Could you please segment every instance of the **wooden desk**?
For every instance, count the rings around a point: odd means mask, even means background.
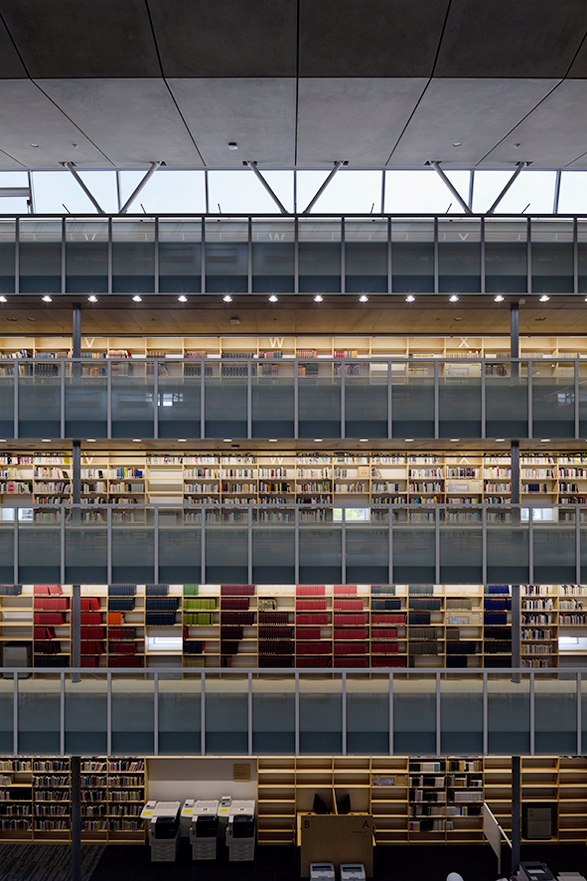
[[[363,863],[367,877],[373,877],[373,857],[374,837],[373,818],[369,813],[357,812],[343,815],[329,814],[320,815],[306,812],[298,812],[297,817],[296,844],[300,847],[301,877],[309,877],[311,862],[333,862],[338,873],[341,863]]]

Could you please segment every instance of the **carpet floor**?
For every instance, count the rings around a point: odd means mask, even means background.
[[[63,845],[2,844],[0,848],[0,881],[71,881],[71,847]],[[105,849],[104,845],[81,845],[82,881],[90,881]]]

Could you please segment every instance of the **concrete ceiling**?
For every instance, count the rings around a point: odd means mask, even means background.
[[[355,166],[421,167],[430,158],[449,166],[511,167],[523,158],[537,167],[587,168],[587,3],[583,0],[336,0],[80,0],[0,0],[0,168],[57,167],[60,162],[75,161],[80,167],[143,166],[158,158],[171,166],[237,167],[247,158],[266,166],[326,167],[340,157]],[[232,139],[239,143],[239,151],[227,150]]]

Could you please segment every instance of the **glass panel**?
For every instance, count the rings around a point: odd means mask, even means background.
[[[227,505],[216,511],[208,511],[206,523],[206,583],[248,583],[248,511],[239,507],[233,510]],[[246,502],[247,496],[234,496],[235,505],[240,498]],[[257,501],[251,495],[251,502]]]
[[[152,220],[146,219],[138,221],[113,221],[112,230],[113,243],[112,247],[113,261],[113,292],[118,293],[146,293],[154,291],[155,255],[155,225]]]
[[[579,214],[583,212],[587,199],[587,175],[584,171],[578,170],[574,171],[570,170],[563,170],[561,174],[558,213],[563,214]]]
[[[299,548],[300,558],[300,583],[304,584],[339,583],[342,577],[342,545],[341,524],[332,522],[332,509],[322,508],[313,505],[312,510],[300,511]]]
[[[14,682],[13,678],[8,676],[0,679],[0,745],[3,755],[10,755],[13,751],[13,694]]]
[[[409,678],[405,674],[394,671],[393,689],[394,693],[394,750],[396,754],[418,755],[434,754],[436,750],[436,680],[434,675],[411,674]]]
[[[248,289],[248,222],[235,222],[214,221],[206,223],[206,293],[246,293]]]
[[[206,377],[205,402],[206,438],[247,438],[247,404],[248,366],[247,361],[231,361],[206,365],[205,373]]]
[[[60,416],[61,408],[61,385],[60,378],[62,366],[60,363],[42,363],[36,362],[32,364],[20,364],[19,369],[19,434],[20,438],[59,438],[61,434]]]
[[[554,523],[546,523],[536,522],[536,516],[539,512],[534,513],[533,545],[534,549],[534,580],[542,584],[551,583],[574,582],[576,577],[576,556],[575,552],[576,536],[573,509],[560,512],[564,517],[564,522],[556,523],[559,513],[559,509],[553,508],[546,513],[552,513]]]
[[[310,362],[298,361],[298,392],[299,438],[339,438],[341,433],[341,385],[340,378],[341,366],[340,362],[323,362],[316,360]]]
[[[199,583],[201,575],[201,509],[184,513],[182,508],[161,508],[159,512],[159,582],[164,583],[178,584],[189,583]],[[153,466],[150,467],[150,473],[153,480]]]
[[[482,501],[482,493],[475,496],[447,496],[447,501],[451,502],[451,509],[440,510],[440,581],[444,584],[457,584],[478,583],[483,581],[482,558],[482,513],[480,509],[469,510],[468,506],[472,504],[476,505]],[[472,481],[456,480],[452,484],[450,479],[447,483],[447,492],[470,492]]]
[[[341,286],[341,223],[334,221],[325,222],[299,221],[299,293],[321,294],[331,292],[340,292]]]
[[[60,681],[59,677],[46,678],[42,681],[42,688],[37,680],[28,679],[19,681],[19,737],[18,741],[19,753],[39,754],[43,755],[60,752]]]
[[[66,292],[71,293],[77,293],[96,294],[108,291],[108,222],[104,220],[100,221],[66,221]]]
[[[436,582],[435,555],[435,510],[422,510],[417,506],[411,506],[410,509],[392,510],[393,546],[393,582],[398,583],[429,584]],[[422,497],[423,504],[428,504],[428,497]]]
[[[14,388],[16,365],[6,365],[0,364],[0,432],[3,438],[12,438],[14,435]]]
[[[157,365],[158,375],[158,414],[160,438],[199,438],[201,426],[201,362],[193,363],[177,363],[160,361]]]
[[[152,679],[131,680],[126,677],[121,678],[113,677],[112,686],[112,754],[151,754],[154,749],[154,683]]]
[[[13,293],[15,289],[15,231],[16,225],[14,220],[0,220],[0,294],[4,294]]]
[[[279,678],[273,676],[259,679],[254,678],[252,683],[253,693],[253,753],[261,754],[265,753],[283,755],[295,753],[295,681],[294,676]]]
[[[367,507],[367,502],[355,501],[349,502],[345,499],[343,503],[347,506],[352,503],[353,507],[344,507],[346,522],[346,579],[348,583],[387,582],[389,575],[389,519],[387,510],[379,511]],[[361,518],[366,518],[366,522],[361,522]]]
[[[487,517],[487,578],[489,583],[527,583],[529,579],[529,542],[527,521],[521,521],[518,509],[509,510],[489,511]]]
[[[275,202],[258,179],[250,169],[242,168],[221,171],[209,169],[208,174],[208,211],[212,214],[279,214],[280,210]],[[288,212],[293,212],[294,170],[269,171],[264,168],[261,174]],[[272,101],[276,98],[276,85],[267,83],[267,87],[272,87]],[[284,82],[283,88],[289,89],[290,85]]]
[[[332,179],[310,211],[314,214],[357,213],[361,214],[380,213],[381,209],[382,183],[382,172],[378,170],[359,170],[342,167]],[[298,175],[298,202],[300,211],[305,209],[326,178],[326,173],[299,170]]]
[[[449,677],[441,678],[441,752],[446,755],[480,755],[483,751],[483,680],[470,676],[459,678],[454,674]]]
[[[52,221],[20,220],[20,292],[47,294],[61,292],[61,256],[62,226],[60,220]]]
[[[12,583],[14,579],[14,525],[15,509],[1,507],[0,513],[0,582],[4,584]]]
[[[159,676],[159,750],[161,754],[196,755],[201,754],[201,679],[199,674],[185,673],[181,677],[176,675]]]
[[[481,364],[455,359],[455,361],[439,365],[440,376],[439,381],[439,433],[442,438],[460,437],[481,438]]]
[[[470,221],[460,220],[453,220],[449,221],[439,220],[439,291],[450,293],[481,292],[481,252],[480,241],[481,226],[479,220]]]
[[[248,754],[248,678],[227,679],[225,674],[222,678],[206,676],[206,753],[222,755],[239,754]]]
[[[523,675],[518,682],[510,675],[491,674],[488,680],[488,754],[520,755],[528,753],[530,749],[530,710],[529,675]]]
[[[523,293],[527,291],[527,237],[528,225],[526,221],[502,221],[486,220],[485,227],[485,252],[486,292],[503,294],[512,293]]]
[[[347,678],[347,753],[352,754],[367,754],[384,755],[389,752],[389,676],[372,676],[363,678],[354,674]]]
[[[154,364],[144,361],[135,364],[129,360],[117,360],[112,362],[112,438],[152,438],[154,434]]]
[[[355,293],[388,292],[388,257],[387,248],[388,226],[386,221],[373,220],[369,222],[345,220],[345,249],[346,293]]]
[[[392,222],[392,290],[397,293],[403,293],[434,292],[434,221],[429,221],[398,221]]]
[[[273,503],[269,508],[254,510],[252,543],[253,565],[253,582],[261,584],[280,584],[295,583],[295,511]]]
[[[173,293],[182,294],[197,293],[201,291],[201,238],[202,228],[201,221],[161,220],[159,226],[159,289],[161,293]]]
[[[155,582],[154,571],[154,509],[139,507],[133,509],[133,495],[123,492],[117,500],[121,507],[120,511],[114,509],[112,517],[112,583],[151,583]]]
[[[575,425],[574,421],[575,407],[574,364],[569,362],[553,363],[549,360],[532,363],[533,437],[566,438],[573,438],[575,433]]]
[[[294,438],[294,376],[296,369],[295,363],[289,363],[267,357],[267,361],[253,367],[252,406],[252,417],[253,421],[252,432],[254,438]]]
[[[36,508],[34,514],[35,522],[25,522],[21,520],[18,527],[19,576],[19,583],[60,583],[61,579],[60,554],[60,528],[61,512],[58,506],[48,505]]]
[[[392,362],[392,413],[394,438],[434,438],[434,362],[423,361],[417,365]]]
[[[252,227],[252,258],[253,292],[273,294],[283,292],[293,292],[295,286],[294,277],[295,225],[292,221],[274,222],[254,221]]]
[[[528,405],[527,364],[502,360],[506,353],[496,353],[500,359],[485,364],[486,378],[486,437],[524,438],[528,437]]]
[[[587,222],[579,221],[578,224],[578,273],[579,293],[587,294]]]
[[[67,513],[65,531],[65,579],[67,583],[102,584],[109,582],[107,566],[108,559],[107,514],[106,510],[100,510],[100,505],[95,505],[92,510],[75,508]]]
[[[66,678],[65,689],[65,754],[76,755],[107,755],[107,675],[94,675],[84,674],[80,683]]]
[[[417,170],[386,170],[385,202],[384,211],[389,214],[412,213],[464,214],[464,210],[460,204],[453,196],[434,169],[429,168]],[[471,171],[457,171],[452,169],[444,171],[455,188],[466,197],[469,191]]]
[[[345,426],[347,438],[387,438],[388,426],[388,366],[386,362],[354,363],[347,361],[335,368],[345,374]]]
[[[340,754],[342,750],[342,678],[322,679],[319,675],[313,676],[305,673],[300,679],[300,754]]]
[[[577,687],[575,678],[553,680],[537,675],[535,682],[535,752],[551,755],[575,755],[577,747]]]
[[[107,431],[107,363],[101,360],[93,363],[92,366],[76,363],[66,367],[65,393],[65,437],[105,439]]]
[[[533,220],[531,229],[532,247],[532,293],[573,293],[574,289],[573,264],[573,221],[553,221]]]

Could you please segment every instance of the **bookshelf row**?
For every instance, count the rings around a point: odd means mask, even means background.
[[[28,758],[2,757],[0,761],[0,841],[69,842],[71,835],[71,766],[69,758],[32,757]],[[147,784],[144,758],[82,758],[80,779],[82,842],[144,842],[144,825],[139,815],[146,800],[145,794]]]
[[[512,639],[512,599],[510,586],[373,585],[81,585],[81,666],[147,668],[170,658],[187,668],[221,667],[302,668],[307,667],[406,668],[423,667],[456,668],[511,667]],[[520,603],[521,662],[523,667],[536,668],[583,665],[587,656],[587,585],[522,585]],[[26,643],[35,668],[70,666],[72,633],[71,615],[72,589],[70,585],[0,585],[0,646]]]
[[[188,450],[183,454],[98,453],[81,456],[81,502],[91,507],[106,503],[124,506],[147,503],[186,504],[301,504],[314,505],[353,502],[373,505],[454,503],[460,505],[488,502],[492,505],[507,504],[511,497],[511,455],[485,452],[434,453],[367,452],[284,453],[276,456],[268,453],[219,454]],[[72,467],[69,453],[28,453],[3,451],[0,455],[0,502],[31,502],[36,514],[43,505],[53,506],[72,501]],[[587,454],[563,452],[524,452],[520,458],[520,500],[553,504],[587,504]]]
[[[226,357],[271,359],[276,358],[384,358],[391,357],[508,359],[510,355],[510,336],[444,336],[354,335],[336,336],[318,334],[301,336],[290,335],[256,336],[251,335],[184,337],[81,336],[82,357],[143,358],[215,358]],[[68,336],[31,337],[27,336],[9,336],[0,338],[0,358],[30,358],[34,357],[65,358],[71,356],[72,338]],[[519,336],[520,358],[582,358],[587,356],[586,339],[580,336]]]
[[[483,843],[482,805],[486,802],[506,832],[511,832],[511,759],[507,757],[463,758],[347,757],[321,758],[259,758],[258,763],[258,837],[260,843],[291,844],[291,828],[297,811],[311,810],[315,793],[329,806],[337,799],[349,795],[351,811],[369,811],[373,816],[377,844],[412,843]],[[521,805],[552,803],[557,820],[551,841],[584,843],[587,830],[587,758],[541,756],[521,759]]]

